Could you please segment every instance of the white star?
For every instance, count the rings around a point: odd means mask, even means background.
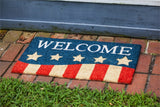
[[[101,56],[97,58],[93,58],[95,59],[95,63],[98,62],[103,63],[104,60],[106,60],[106,58],[104,58]]]
[[[118,60],[118,65],[122,64],[127,65],[129,65],[129,62],[132,62],[132,60],[128,60],[128,58],[126,56],[120,59],[116,59]]]
[[[80,61],[86,57],[83,57],[80,55],[76,56],[73,56],[74,60],[72,61],[77,61],[82,62]]]
[[[59,56],[59,54],[55,54],[57,55],[51,55],[51,60],[57,60],[57,61],[64,56]]]
[[[38,61],[36,60],[40,57],[42,57],[42,55],[38,55],[36,51],[34,54],[26,55],[28,56],[27,60],[33,60]]]

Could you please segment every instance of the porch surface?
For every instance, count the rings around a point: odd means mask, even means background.
[[[63,84],[67,83],[67,87],[72,88],[80,86],[80,88],[82,88],[86,86],[92,89],[104,90],[102,89],[106,88],[110,87],[115,90],[121,91],[122,89],[126,91],[128,93],[139,93],[144,92],[146,93],[151,91],[157,95],[159,98],[160,96],[160,41],[156,40],[139,39],[131,38],[118,37],[108,36],[87,35],[73,34],[53,33],[39,32],[37,32],[17,31],[11,30],[0,30],[0,77],[7,78],[17,78],[26,82],[32,82],[34,83],[38,81],[43,82],[52,82],[50,81],[56,82],[59,84]],[[53,77],[41,76],[21,74],[10,73],[13,66],[20,57],[24,51],[28,46],[31,40],[36,36],[39,37],[57,38],[62,39],[64,38],[69,39],[77,39],[84,40],[97,41],[112,42],[125,43],[136,44],[140,44],[142,47],[140,56],[133,80],[131,84],[118,84],[107,82],[96,81],[78,80],[62,78]]]

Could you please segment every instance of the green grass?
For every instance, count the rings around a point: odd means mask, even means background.
[[[159,100],[156,96],[152,97],[147,94],[142,93],[144,94],[138,95],[139,94],[131,95],[127,94],[123,91],[122,93],[111,90],[97,91],[99,90],[91,90],[87,88],[81,89],[77,88],[73,89],[69,89],[64,85],[59,85],[61,86],[55,85],[54,87],[53,83],[28,83],[30,82],[25,83],[22,81],[17,80],[19,79],[8,79],[0,78],[0,107],[14,107],[18,106],[33,107],[39,107],[62,106],[60,107],[67,106],[75,106],[82,107],[80,106],[95,107],[118,106],[145,106],[143,105],[152,106],[160,106],[160,104]]]

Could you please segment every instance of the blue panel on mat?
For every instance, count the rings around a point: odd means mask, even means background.
[[[90,41],[77,40],[63,39],[56,39],[46,38],[36,37],[30,44],[23,54],[20,59],[20,61],[27,63],[35,64],[48,65],[57,65],[82,64],[94,64],[98,63],[114,65],[123,66],[132,68],[136,68],[136,66],[140,52],[141,46],[139,45],[133,44],[113,43],[104,42]],[[36,58],[36,59],[33,58],[37,57]]]

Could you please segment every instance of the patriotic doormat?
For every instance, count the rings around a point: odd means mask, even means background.
[[[127,83],[127,84],[131,83],[132,79],[137,63],[140,52],[141,46],[139,45],[132,44],[112,43],[92,41],[75,40],[65,39],[53,39],[49,38],[35,37],[37,38],[33,39],[29,46],[25,51],[19,60],[17,61],[12,70],[12,73],[17,73],[32,74],[50,76],[67,78],[76,79],[97,80],[110,82],[121,83]]]

